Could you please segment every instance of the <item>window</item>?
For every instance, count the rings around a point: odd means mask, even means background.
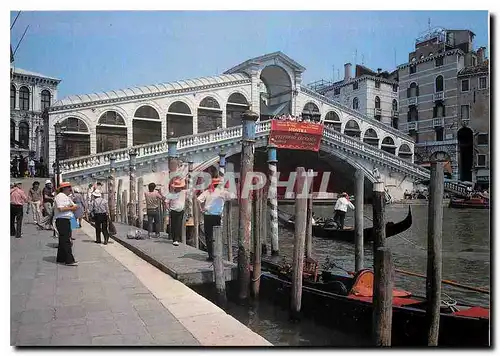
[[[398,104],[396,99],[393,99],[392,104],[392,109],[393,113],[398,111]]]
[[[461,81],[461,90],[462,92],[466,92],[469,91],[469,79],[466,79]]]
[[[334,91],[334,95],[340,95],[340,90],[341,92],[340,88],[335,88]]]
[[[411,107],[408,113],[407,120],[409,122],[413,122],[418,121],[418,112],[415,106],[411,106]]]
[[[11,109],[15,109],[16,99],[16,89],[14,85],[11,85],[10,94],[10,105]]]
[[[20,122],[22,123],[19,123],[19,139],[18,139],[20,146],[24,148],[28,148],[29,144],[29,127],[28,123],[24,122]]]
[[[23,86],[19,90],[19,98],[20,110],[29,110],[29,99],[30,95],[29,90],[28,88]]]
[[[487,77],[480,77],[479,80],[479,89],[486,89],[487,87]],[[12,95],[11,96],[12,98]]]
[[[43,90],[41,93],[41,109],[42,111],[47,108],[50,107],[51,103],[51,95],[49,91],[47,90]]]
[[[358,85],[359,83],[358,82],[354,82],[353,85],[353,90],[358,90]]]
[[[416,65],[410,65],[409,69],[409,73],[412,74],[416,73]]]
[[[397,84],[393,84],[392,89],[393,92],[397,92],[398,90],[398,85]]]
[[[13,141],[15,140],[15,128],[16,124],[15,121],[11,120],[10,123],[10,140]]]
[[[477,166],[480,167],[486,167],[486,154],[477,154]]]
[[[444,105],[440,102],[434,106],[433,109],[433,118],[441,117],[445,117],[445,109]]]
[[[416,60],[416,59],[414,56],[411,60],[411,62],[415,62]]]
[[[435,59],[435,67],[443,66],[444,62],[444,57],[442,56]]]
[[[488,145],[488,134],[486,133],[479,133],[477,137],[477,144],[480,145]]]
[[[443,141],[444,137],[444,129],[441,127],[435,129],[436,135],[436,141]]]
[[[436,77],[435,84],[435,92],[442,92],[444,89],[444,82],[443,77],[444,76],[440,75]]]
[[[413,97],[419,96],[419,90],[417,84],[414,82],[412,82],[407,90],[407,96],[408,98]]]
[[[375,98],[375,108],[380,108],[380,99],[377,95]]]
[[[461,105],[461,119],[469,119],[469,105]]]
[[[353,104],[352,104],[353,109],[358,110],[359,108],[359,101],[357,97],[356,96],[353,100]]]
[[[473,57],[472,60],[472,66],[476,66],[477,62],[475,57]]]
[[[380,81],[375,81],[375,88],[379,89],[380,87]]]
[[[424,59],[424,55],[423,54],[420,56],[420,60]]]

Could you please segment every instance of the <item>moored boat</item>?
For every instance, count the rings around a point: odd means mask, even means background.
[[[449,207],[452,208],[464,208],[485,209],[489,209],[489,199],[488,199],[481,197],[473,197],[471,198],[453,198],[450,200]]]
[[[338,229],[329,223],[329,221],[319,221],[312,226],[313,236],[317,237],[340,240],[354,243],[355,239],[355,232],[353,227],[346,227],[343,229]],[[404,220],[396,223],[392,222],[388,222],[386,225],[386,238],[400,233],[410,228],[412,224],[412,217],[411,208],[409,205],[408,209],[408,213]],[[294,227],[293,215],[291,215],[279,210],[278,215],[279,219],[285,227],[292,230]],[[364,228],[363,236],[365,241],[373,241],[373,227]]]
[[[363,270],[352,276],[343,276],[322,272],[317,275],[309,274],[309,278],[303,278],[302,313],[326,325],[369,335],[371,334],[373,307],[372,292],[373,272],[369,270]],[[479,306],[475,306],[450,300],[443,302],[441,309],[439,342],[439,346],[464,346],[473,347],[489,345],[489,309]],[[393,289],[393,311],[392,342],[393,346],[426,346],[427,329],[426,318],[426,302],[425,298],[413,295],[409,292],[403,290]],[[288,306],[290,301],[291,287],[290,273],[281,266],[269,261],[262,261],[261,292],[278,304]]]

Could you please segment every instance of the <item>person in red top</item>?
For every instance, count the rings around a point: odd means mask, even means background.
[[[21,183],[16,183],[12,189],[11,187],[10,193],[11,215],[11,220],[10,235],[17,238],[21,238],[22,232],[23,208],[24,204],[28,203],[28,198],[24,191],[21,188]]]

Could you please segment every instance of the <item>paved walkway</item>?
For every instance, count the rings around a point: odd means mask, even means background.
[[[177,345],[181,346],[212,345],[247,345],[262,346],[271,344],[250,330],[219,308],[184,285],[150,265],[116,242],[106,246],[94,244],[93,229],[88,225],[75,232],[74,253],[79,265],[75,267],[56,264],[57,241],[50,231],[38,231],[34,225],[28,222],[23,225],[23,235],[21,239],[11,238],[11,346],[46,345],[84,346],[91,345]]]

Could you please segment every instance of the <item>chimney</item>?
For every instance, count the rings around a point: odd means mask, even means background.
[[[346,82],[351,79],[351,74],[352,70],[351,68],[352,64],[351,63],[347,63],[345,64],[344,65],[345,71],[344,82]]]
[[[484,63],[485,57],[485,53],[484,53],[486,48],[485,47],[481,47],[476,51],[477,59],[477,64],[479,65]]]

